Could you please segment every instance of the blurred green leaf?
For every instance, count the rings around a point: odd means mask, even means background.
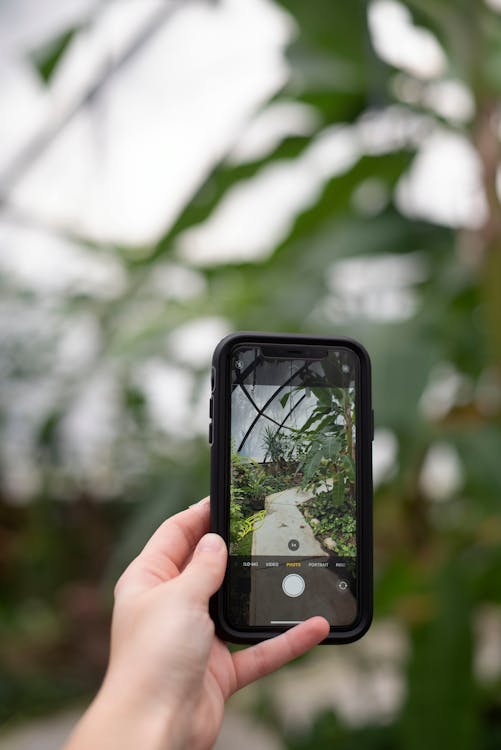
[[[58,65],[79,29],[73,27],[62,34],[34,55],[33,59],[37,69],[41,77],[45,83],[49,83]]]
[[[408,697],[402,720],[402,745],[407,750],[422,748],[424,743],[431,750],[441,750],[445,747],[454,747],[460,750],[474,750],[478,745],[478,708],[472,670],[473,639],[472,628],[472,602],[459,563],[452,561],[437,573],[433,602],[434,611],[429,621],[414,626],[412,630],[412,653],[409,668]]]
[[[321,713],[316,719],[312,727],[305,731],[294,734],[289,731],[286,736],[286,750],[332,750],[337,747],[341,750],[395,750],[399,747],[394,727],[370,727],[354,728],[343,725],[332,711],[328,710]]]

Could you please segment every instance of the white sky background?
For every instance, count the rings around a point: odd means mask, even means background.
[[[268,0],[227,0],[214,6],[201,2],[184,2],[136,56],[106,86],[95,102],[75,117],[10,194],[10,203],[24,215],[96,240],[133,246],[154,243],[170,226],[212,167],[226,152],[233,163],[263,156],[285,135],[307,133],[319,124],[314,109],[291,102],[275,103],[253,118],[253,114],[286,82],[288,75],[283,49],[295,34],[292,20]],[[188,231],[179,241],[180,256],[195,263],[207,264],[264,257],[287,235],[297,214],[313,203],[327,180],[349,168],[362,153],[394,149],[394,131],[400,131],[400,144],[423,142],[422,153],[398,190],[397,197],[404,212],[455,226],[476,226],[483,218],[485,203],[480,187],[478,161],[463,137],[440,131],[430,134],[407,112],[394,109],[358,126],[329,128],[300,157],[263,168],[255,177],[232,188],[205,224]],[[73,0],[62,5],[58,0],[6,0],[0,10],[0,177],[34,132],[57,121],[98,75],[100,70],[117,58],[144,23],[167,4],[162,0],[98,3],[94,0]],[[381,57],[404,71],[397,85],[404,99],[420,100],[452,117],[469,117],[468,93],[458,81],[441,81],[446,59],[437,41],[426,31],[413,26],[408,10],[392,0],[378,0],[371,5],[369,19],[375,45]],[[48,88],[39,80],[25,57],[72,22],[90,21],[72,43]],[[424,83],[418,94],[404,76],[410,74]]]
[[[135,246],[155,243],[169,228],[216,163],[226,156],[232,165],[265,156],[288,134],[308,134],[321,127],[318,135],[298,158],[274,163],[229,191],[206,222],[185,232],[178,241],[179,265],[164,268],[164,286],[181,297],[168,280],[174,273],[188,296],[204,290],[203,278],[196,275],[196,266],[264,258],[286,237],[298,213],[314,203],[327,180],[349,169],[362,153],[384,153],[407,143],[419,146],[418,157],[398,187],[396,199],[403,212],[455,227],[477,227],[485,213],[477,158],[464,138],[398,107],[367,115],[359,124],[322,128],[316,110],[293,102],[266,104],[288,81],[285,48],[297,32],[292,19],[270,0],[225,0],[213,5],[185,0],[145,46],[107,84],[91,106],[80,112],[12,189],[3,183],[10,164],[37,132],[58,122],[106,66],[114,63],[144,23],[167,4],[162,0],[3,0],[0,7],[0,184],[9,191],[9,205],[0,211],[0,270],[12,283],[50,301],[74,289],[88,290],[97,297],[111,299],[127,287],[127,277],[118,259],[98,255],[53,233],[58,227],[100,242]],[[371,5],[370,26],[378,55],[400,69],[394,84],[403,102],[420,103],[454,123],[467,121],[472,113],[471,95],[460,82],[448,78],[443,50],[428,32],[414,27],[408,11],[393,0],[378,0]],[[370,277],[381,281],[381,289],[349,290],[357,269],[348,264],[331,270],[331,286],[338,296],[372,295],[367,315],[382,309],[389,320],[411,314],[413,301],[405,286],[416,269],[388,268],[389,258]],[[208,362],[210,348],[231,323],[216,319],[192,321],[188,338],[174,331],[165,345],[181,364],[172,377],[190,377],[190,367]],[[27,57],[73,24],[86,23],[69,48],[48,87],[38,78]],[[145,381],[152,412],[166,415],[160,426],[169,432],[175,422],[164,402],[170,375],[155,362],[145,364]],[[381,186],[373,185],[360,192],[360,205],[382,206],[387,199]],[[206,405],[201,398],[192,423],[194,429],[206,431]],[[75,440],[87,430],[72,416]],[[189,405],[179,389],[185,408],[176,403],[179,424]],[[84,350],[94,351],[97,344],[82,337]],[[96,338],[95,326],[89,321],[81,328]],[[78,408],[79,420],[90,418],[85,408]],[[2,331],[14,325],[4,317]]]
[[[91,107],[87,107],[63,131],[54,144],[30,170],[11,194],[11,203],[24,214],[94,239],[135,246],[155,242],[169,227],[215,163],[228,151],[233,162],[263,155],[288,133],[308,133],[316,124],[315,111],[297,104],[274,104],[251,123],[252,115],[288,80],[283,48],[295,35],[292,20],[268,0],[226,0],[218,4],[184,1],[144,48],[113,79]],[[100,3],[101,10],[91,15],[97,1],[8,0],[0,6],[0,175],[37,128],[55,122],[109,63],[113,62],[147,20],[166,4],[163,0],[135,0]],[[268,254],[287,233],[296,214],[313,203],[328,178],[347,169],[362,152],[372,150],[362,128],[353,128],[349,132],[325,131],[303,156],[262,169],[255,177],[230,191],[209,221],[180,240],[183,256],[205,264],[233,258],[250,259]],[[475,157],[462,137],[441,133],[423,143],[424,154],[410,173],[398,197],[404,211],[456,226],[472,226],[482,219],[483,206]],[[451,82],[436,95],[437,82],[444,72],[444,53],[428,31],[414,27],[407,9],[392,0],[378,0],[372,4],[369,20],[379,56],[425,83],[421,96],[430,106],[468,117],[467,92],[458,93],[459,82]],[[92,19],[71,45],[47,90],[26,61],[26,52],[40,47],[70,23]],[[255,239],[239,228],[244,217],[253,217]],[[394,124],[389,117],[386,138],[389,147]],[[437,182],[434,164],[445,162]],[[324,143],[319,159],[314,154]]]
[[[98,240],[134,245],[152,243],[167,230],[214,164],[219,160],[251,114],[285,83],[287,72],[283,56],[284,45],[291,38],[292,26],[288,18],[266,0],[227,0],[221,3],[184,2],[179,10],[173,5],[172,14],[137,54],[114,77],[95,103],[76,116],[13,192],[12,203],[22,211]],[[116,59],[141,27],[165,6],[164,0],[144,0],[140,2],[109,2],[88,29],[78,36],[53,79],[46,96],[52,98],[48,119],[56,119],[78,92],[86,90],[105,61]],[[13,144],[4,143],[2,148],[11,153]]]

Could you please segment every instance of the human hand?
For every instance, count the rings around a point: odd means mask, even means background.
[[[214,625],[208,613],[208,601],[221,585],[225,572],[227,556],[226,546],[221,536],[206,533],[209,527],[209,497],[165,521],[122,575],[115,588],[115,605],[113,615],[110,662],[102,688],[71,739],[67,750],[133,749],[150,750],[204,750],[212,747],[221,726],[225,702],[235,691],[273,671],[316,645],[328,635],[329,625],[323,617],[314,617],[271,639],[232,654],[224,643],[215,636]]]

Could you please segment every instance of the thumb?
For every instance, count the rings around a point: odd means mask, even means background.
[[[178,579],[184,590],[197,600],[207,603],[211,595],[217,591],[223,580],[226,567],[227,555],[227,550],[225,542],[219,534],[207,533],[199,542],[194,552],[191,560]]]

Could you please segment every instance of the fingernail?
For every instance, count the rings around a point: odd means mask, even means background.
[[[198,547],[198,551],[221,551],[225,548],[225,544],[221,536],[213,533],[209,533],[204,536],[200,541]]]
[[[204,504],[208,504],[210,501],[210,497],[205,497],[205,498],[190,505],[189,504],[189,508],[191,508],[199,506],[203,506]]]

